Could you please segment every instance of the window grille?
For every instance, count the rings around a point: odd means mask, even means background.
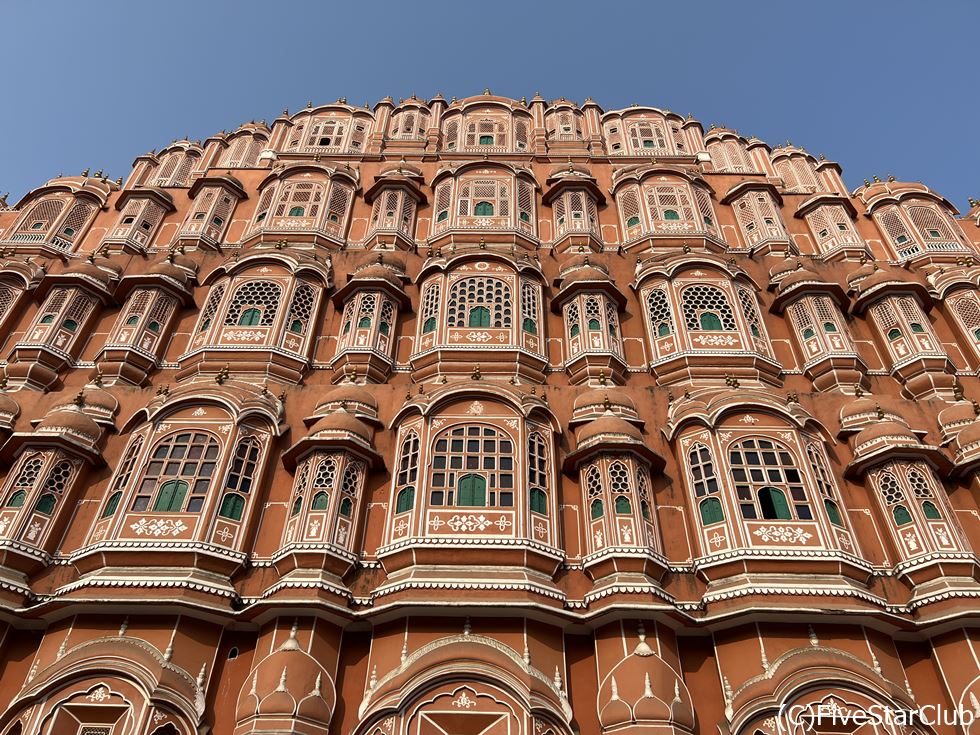
[[[150,506],[150,499],[154,499],[153,508],[154,512],[197,512],[201,510],[218,462],[220,450],[218,442],[208,434],[201,432],[182,432],[169,435],[156,444],[146,465],[132,505],[133,512],[145,512]]]
[[[507,435],[494,428],[480,425],[456,426],[439,434],[435,440],[432,467],[430,475],[430,506],[479,505],[489,507],[514,507],[515,474],[513,443]]]
[[[533,334],[537,333],[538,317],[538,290],[535,284],[525,281],[522,285],[522,300],[521,304],[522,318],[522,327],[523,331]]]
[[[282,288],[278,284],[268,281],[256,280],[246,282],[238,287],[234,293],[224,321],[225,326],[241,325],[246,326],[270,326],[274,323],[282,295]],[[253,314],[257,310],[259,314]]]
[[[203,310],[202,310],[197,331],[200,332],[204,331],[210,327],[216,315],[226,288],[226,284],[221,283],[216,285],[212,288],[207,301]]]
[[[455,327],[478,326],[500,328],[510,328],[512,321],[512,304],[510,288],[503,280],[484,277],[470,277],[456,282],[450,291],[448,307],[449,311],[449,326]]]
[[[693,483],[693,487],[696,499],[718,493],[719,485],[710,450],[704,444],[695,443],[688,452],[688,457]]]
[[[66,202],[60,199],[46,198],[33,205],[24,217],[16,230],[15,235],[34,233],[32,234],[46,233],[50,228],[65,206]]]
[[[81,233],[89,219],[91,214],[95,211],[96,206],[85,203],[76,203],[69,211],[65,219],[61,224],[59,230],[55,235],[56,238],[63,241],[68,244],[72,244]]]
[[[293,217],[302,217],[315,219],[319,216],[324,196],[324,184],[315,182],[288,182],[280,188],[277,204],[273,215],[277,218],[288,216]]]
[[[730,469],[742,517],[747,520],[763,519],[812,520],[813,516],[807,496],[802,475],[788,450],[773,440],[761,438],[750,438],[734,443],[729,450]]]
[[[432,283],[426,289],[422,297],[421,320],[422,334],[435,331],[437,325],[437,321],[441,291],[441,287],[439,283]]]
[[[397,485],[401,486],[410,484],[414,485],[417,481],[420,443],[419,438],[417,433],[411,432],[405,439],[402,444],[398,469],[397,480]]]
[[[727,297],[719,288],[708,285],[698,284],[684,288],[682,294],[682,305],[686,325],[689,330],[698,330],[710,328],[718,329],[722,331],[737,331],[736,321]],[[706,319],[704,315],[713,315],[715,319]]]
[[[307,333],[315,303],[315,293],[313,288],[307,284],[301,282],[295,290],[286,321],[287,329],[291,332],[302,334]]]
[[[528,482],[529,486],[538,486],[543,488],[548,486],[547,471],[547,458],[546,445],[542,435],[538,432],[533,432],[529,435],[528,442]]]
[[[648,293],[647,300],[647,308],[650,321],[650,325],[654,338],[666,336],[674,333],[673,318],[665,289],[655,288]]]

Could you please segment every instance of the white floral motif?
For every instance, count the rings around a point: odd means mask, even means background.
[[[700,335],[692,339],[692,341],[704,346],[732,346],[737,344],[737,340],[731,335]]]
[[[111,693],[106,686],[100,686],[87,696],[87,699],[94,702],[102,702],[111,697]]]
[[[221,531],[215,535],[223,541],[221,542],[227,543],[228,539],[235,535],[226,527],[222,527]]]
[[[466,339],[471,342],[484,343],[492,339],[491,335],[487,332],[483,331],[476,332],[471,332],[466,335]]]
[[[708,540],[711,544],[717,548],[719,548],[726,542],[726,538],[722,535],[716,530],[712,536]]]
[[[194,416],[202,416],[206,415],[206,411],[203,407],[199,407],[191,414]]]
[[[752,415],[746,414],[739,421],[746,424],[754,424],[759,422],[759,419]]]
[[[41,531],[41,527],[39,523],[35,520],[30,526],[26,535],[27,540],[32,541],[36,539]]]
[[[10,521],[9,517],[4,519],[0,520],[0,537],[4,534]]]
[[[480,401],[475,401],[468,407],[467,413],[477,415],[482,415],[485,410],[484,406]]]
[[[467,691],[463,690],[457,699],[452,702],[454,706],[468,709],[476,706],[477,702],[469,697]]]
[[[158,537],[166,535],[177,536],[188,528],[181,520],[161,519],[152,519],[142,518],[135,523],[131,524],[130,528],[138,536],[145,535]]]
[[[250,330],[233,330],[225,330],[222,334],[222,339],[237,341],[241,341],[262,342],[266,336],[265,332]]]
[[[813,535],[801,528],[781,527],[773,525],[769,527],[759,527],[752,533],[765,542],[776,541],[787,543],[798,543],[805,544]]]

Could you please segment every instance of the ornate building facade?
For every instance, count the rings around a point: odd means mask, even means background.
[[[975,612],[980,590],[980,205],[961,216],[946,198],[921,183],[874,179],[849,192],[837,163],[651,107],[605,111],[592,101],[509,100],[488,93],[467,99],[383,100],[370,110],[339,101],[140,155],[126,181],[85,174],[52,179],[0,211],[0,457],[0,735],[431,735],[559,735],[613,733],[780,735],[787,731],[853,732],[784,719],[784,708],[823,705],[846,713],[931,706],[980,711],[980,641]],[[920,722],[883,731],[954,733],[970,728]]]

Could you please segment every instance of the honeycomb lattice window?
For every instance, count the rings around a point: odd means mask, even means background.
[[[907,475],[910,487],[917,498],[933,498],[933,493],[929,483],[923,475],[918,470],[910,469]]]
[[[485,277],[470,277],[456,282],[451,289],[448,302],[449,318],[449,327],[479,327],[510,328],[512,323],[512,303],[510,287],[502,280]]]
[[[740,305],[747,324],[752,335],[757,341],[757,345],[764,345],[764,327],[761,320],[758,309],[758,303],[755,295],[747,289],[739,286],[736,290]]]
[[[890,506],[905,500],[904,494],[896,478],[891,473],[884,473],[879,479],[878,485],[880,493],[886,504]]]
[[[812,520],[813,516],[805,488],[804,480],[791,454],[785,447],[771,439],[761,438],[749,438],[732,444],[729,450],[729,465],[742,517],[747,520],[765,519],[802,520]]]
[[[602,498],[602,483],[599,471],[595,466],[590,466],[586,474],[586,480],[585,484],[589,505],[590,519],[595,520],[602,517],[604,513],[604,506]]]
[[[96,206],[86,203],[76,203],[69,211],[63,222],[59,225],[59,230],[54,236],[69,243],[73,243],[83,230],[91,215],[96,210]]]
[[[579,308],[577,302],[573,301],[566,305],[565,310],[565,321],[568,334],[570,338],[579,336],[581,329],[579,318]]]
[[[507,435],[495,428],[483,425],[463,425],[445,430],[436,437],[429,481],[429,504],[435,506],[514,507],[515,471],[513,442]]]
[[[928,244],[932,241],[957,242],[958,239],[954,233],[953,228],[947,215],[941,211],[934,203],[917,200],[913,200],[908,203],[906,211],[922,240]]]
[[[673,334],[674,330],[672,313],[665,289],[655,288],[650,291],[647,296],[647,309],[652,333],[655,338]]]
[[[964,329],[974,341],[980,343],[980,304],[975,293],[969,292],[952,301],[953,313]]]
[[[227,285],[222,283],[214,286],[209,294],[208,299],[201,314],[197,331],[202,332],[208,329],[211,325],[216,315],[221,303]]]
[[[12,286],[0,284],[0,320],[9,313],[19,294],[19,290]]]
[[[255,326],[270,326],[274,323],[282,295],[282,289],[280,285],[269,281],[255,280],[245,282],[235,290],[224,321],[224,325]]]
[[[306,283],[300,283],[295,290],[286,319],[287,329],[292,332],[299,334],[305,334],[308,330],[316,298],[314,289]]]
[[[44,463],[42,457],[31,457],[24,462],[7,498],[4,502],[4,507],[22,507],[28,494],[34,487],[37,482]]]
[[[142,512],[150,509],[150,500],[154,500],[152,507],[154,512],[197,512],[201,510],[216,469],[220,452],[220,444],[211,436],[203,432],[178,432],[165,437],[154,446],[143,472],[132,506],[133,512]]]
[[[904,219],[900,214],[897,206],[891,205],[876,212],[874,216],[879,225],[887,237],[900,253],[917,252],[918,248]]]
[[[736,321],[728,299],[722,290],[714,286],[703,284],[697,284],[685,288],[682,292],[682,305],[686,325],[689,330],[706,330],[737,331]]]

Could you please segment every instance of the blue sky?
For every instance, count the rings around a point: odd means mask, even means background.
[[[595,98],[606,110],[640,102],[692,114],[704,124],[722,123],[775,144],[788,140],[842,163],[846,182],[852,187],[875,174],[925,182],[965,209],[967,196],[980,197],[978,115],[976,36],[980,3],[960,1],[661,2],[536,2],[532,0],[377,2],[123,1],[76,2],[5,2],[0,60],[0,192],[11,191],[11,202],[52,176],[102,168],[113,178],[127,175],[134,156],[180,137],[202,138],[250,119],[273,119],[281,110],[346,97],[352,103],[375,102],[384,96],[466,96],[490,87],[496,95]]]

